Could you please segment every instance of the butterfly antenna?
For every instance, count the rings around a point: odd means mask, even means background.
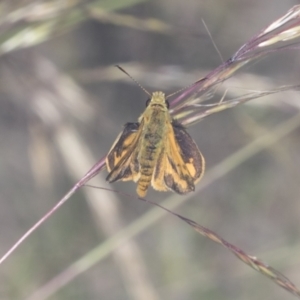
[[[136,80],[126,71],[120,66],[119,65],[115,65],[118,69],[124,73],[131,79],[147,94],[151,97],[152,96],[140,83]]]

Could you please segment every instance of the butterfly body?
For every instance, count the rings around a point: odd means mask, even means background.
[[[139,118],[139,122],[143,123],[143,127],[140,139],[140,150],[138,156],[140,176],[138,182],[137,193],[143,196],[151,183],[153,172],[158,160],[159,156],[163,149],[165,140],[168,134],[169,129],[167,125],[171,120],[165,100],[165,95],[161,92],[155,92],[150,102],[142,116]]]
[[[180,194],[184,194],[194,190],[194,185],[202,176],[204,169],[204,160],[197,146],[181,124],[172,119],[168,110],[168,104],[163,92],[154,92],[151,99],[144,112],[138,120],[138,123],[126,123],[123,131],[119,136],[109,152],[106,159],[106,164],[109,172],[107,179],[110,183],[119,180],[132,180],[137,182],[137,194],[141,197],[145,197],[149,186],[152,185],[154,189],[161,191],[171,190]]]

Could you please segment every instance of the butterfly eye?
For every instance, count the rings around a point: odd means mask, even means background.
[[[167,109],[169,109],[169,101],[165,100],[167,101],[165,101]]]
[[[151,98],[147,99],[146,104],[146,108],[150,103],[151,99],[149,99]]]

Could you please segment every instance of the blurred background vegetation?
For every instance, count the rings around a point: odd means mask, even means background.
[[[167,93],[175,91],[197,80],[222,62],[203,24],[203,19],[224,59],[228,58],[244,43],[299,2],[290,0],[211,0],[179,0],[25,1],[8,1],[0,1],[0,138],[0,249],[3,254],[31,226],[51,208],[84,174],[89,168],[106,154],[125,122],[135,121],[144,109],[147,95],[113,65],[120,64],[148,90],[162,90]],[[144,203],[112,193],[85,188],[79,192],[34,233],[0,268],[0,299],[147,299],[293,299],[291,295],[241,262],[225,249],[198,235],[182,222]],[[197,185],[195,194],[184,197],[150,191],[147,198],[163,204],[167,201],[178,212],[213,230],[232,243],[267,262],[290,278],[296,285],[300,286],[300,228],[299,223],[300,129],[294,130],[276,143],[252,156],[229,172],[222,170],[222,164],[230,155],[234,166],[236,152],[263,135],[272,134],[274,128],[300,113],[298,93],[286,92],[210,116],[188,129],[206,158],[207,172],[203,181]],[[248,90],[269,90],[281,85],[299,83],[300,51],[296,50],[276,53],[244,69],[225,85],[228,89]],[[135,195],[135,183],[115,183],[113,188]],[[92,181],[99,186],[110,187],[105,181],[106,170]],[[219,165],[224,175],[215,180],[210,171]],[[122,242],[114,243],[123,229]],[[82,261],[71,268],[83,256]]]

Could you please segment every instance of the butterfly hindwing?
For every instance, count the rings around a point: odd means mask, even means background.
[[[153,188],[159,191],[168,191],[169,189],[166,185],[164,179],[165,172],[166,168],[166,153],[165,148],[162,148],[157,160],[157,162],[155,166],[151,182]]]

